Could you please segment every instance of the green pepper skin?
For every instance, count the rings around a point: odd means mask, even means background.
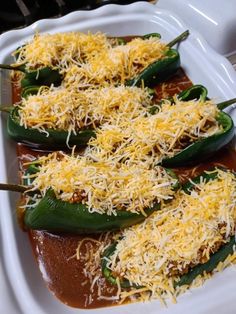
[[[88,210],[87,206],[80,203],[70,203],[57,199],[54,192],[50,189],[49,189],[44,196],[35,207],[30,207],[26,209],[24,220],[26,227],[37,230],[46,230],[52,232],[61,232],[77,234],[83,234],[98,233],[122,229],[141,222],[147,217],[145,215],[123,211],[117,211],[116,215],[99,214],[95,212],[91,214]],[[152,208],[145,210],[146,215],[148,216],[160,208],[160,204],[158,204]]]
[[[224,262],[224,261],[229,255],[233,254],[234,250],[233,248],[235,244],[235,236],[231,236],[229,241],[221,247],[218,251],[211,255],[210,259],[205,263],[197,265],[191,269],[188,273],[181,276],[179,280],[174,283],[175,287],[180,286],[186,285],[190,285],[196,277],[203,274],[204,272],[209,273],[213,271],[217,266],[220,262]],[[209,172],[204,172],[190,181],[183,185],[182,189],[183,189],[185,193],[189,194],[194,187],[194,183],[198,184],[204,177],[204,182],[208,182],[217,178],[217,167],[215,171]],[[221,170],[227,171],[227,169],[221,168]]]
[[[100,214],[95,212],[90,213],[86,205],[79,203],[71,203],[58,199],[52,189],[48,189],[44,197],[34,206],[26,208],[24,219],[25,226],[31,229],[40,230],[46,230],[52,232],[62,232],[78,234],[83,234],[98,233],[117,230],[125,228],[141,222],[154,212],[161,209],[160,203],[157,203],[152,207],[145,210],[146,215],[119,210],[115,215]],[[34,178],[26,175],[36,174],[39,170],[39,165],[36,161],[29,165],[29,166],[25,173],[24,184],[31,186]],[[176,174],[171,170],[167,169],[167,173],[174,178],[176,178]],[[27,195],[33,195],[38,192],[30,191]],[[175,191],[178,186],[176,184],[172,186]]]
[[[203,264],[200,264],[194,267],[186,274],[181,276],[179,280],[180,281],[175,282],[175,287],[186,285],[190,285],[197,276],[202,275],[205,273],[209,273],[213,271],[217,266],[220,262],[224,262],[226,258],[234,252],[235,240],[235,236],[231,236],[229,242],[228,242],[221,247],[218,251],[213,254],[212,255],[209,261]]]
[[[32,95],[36,95],[38,92],[40,88],[40,86],[36,85],[30,85],[32,86],[28,86],[23,89],[21,93],[21,96],[22,98],[26,98],[27,100],[28,96]]]
[[[25,75],[21,81],[21,87],[24,88],[34,85],[38,85],[43,86],[41,85],[50,86],[53,84],[55,86],[59,86],[61,83],[62,79],[63,79],[58,70],[53,69],[49,67],[43,67],[43,68],[36,70],[32,71],[24,70]]]
[[[213,271],[217,266],[220,262],[224,262],[227,257],[234,252],[235,238],[234,235],[230,237],[228,242],[221,247],[218,251],[211,255],[210,259],[206,263],[197,265],[191,269],[188,273],[181,276],[178,281],[173,282],[175,287],[186,285],[190,285],[197,276],[205,274],[203,272],[209,273]],[[109,258],[115,253],[116,247],[118,242],[114,242],[106,248],[103,253],[101,263],[102,273],[106,280],[113,285],[117,285],[117,281],[115,276],[113,276],[112,271],[108,268]],[[217,178],[217,174],[218,172],[216,167],[215,171],[208,172],[204,172],[190,181],[186,182],[182,187],[182,189],[186,194],[190,194],[190,191],[195,187],[194,183],[200,183],[203,178],[206,183]],[[124,279],[120,279],[120,284],[122,288],[142,288],[142,287],[130,283],[127,279],[123,278]],[[227,169],[219,168],[225,171],[229,171]]]
[[[161,38],[161,34],[159,33],[149,33],[147,34],[146,34],[142,36],[140,36],[144,39],[155,38],[159,38],[160,39]]]
[[[178,94],[178,99],[182,101],[186,101],[193,100],[193,99],[205,101],[207,98],[207,90],[204,86],[200,85],[194,85],[190,87]],[[156,114],[159,110],[165,100],[169,100],[174,106],[174,101],[173,97],[169,97],[160,101],[158,105],[154,105],[149,108],[149,113],[152,115]]]
[[[208,91],[207,90],[204,86],[197,84],[199,85],[194,85],[189,88],[185,89],[185,90],[178,94],[178,99],[182,100],[183,101],[187,101],[195,99],[205,101],[207,98]]]
[[[25,128],[19,124],[19,117],[18,113],[19,107],[14,107],[10,113],[8,117],[8,121],[7,126],[8,133],[11,138],[18,142],[21,142],[29,146],[42,149],[57,149],[66,147],[66,143],[68,136],[68,132],[61,130],[60,131],[51,129],[47,129],[48,134],[40,132],[36,129],[30,128]],[[71,134],[69,141],[69,145],[85,146],[91,137],[95,136],[94,130],[90,129],[84,129],[75,135]]]
[[[113,242],[112,244],[107,247],[104,251],[102,255],[101,262],[102,273],[103,275],[109,283],[113,285],[117,285],[116,276],[115,278],[112,274],[112,271],[107,267],[108,263],[108,259],[112,256],[116,249],[117,243],[118,242]],[[120,281],[123,282],[123,280]],[[126,288],[125,286],[124,288]]]
[[[113,276],[112,271],[108,268],[109,258],[112,256],[116,249],[117,243],[118,242],[114,242],[105,249],[102,255],[101,262],[102,273],[103,275],[109,283],[113,285],[117,285],[117,281],[115,276]],[[127,279],[121,279],[120,282],[120,286],[125,289],[133,287],[134,288],[141,288],[140,286],[134,285],[130,283]]]
[[[128,86],[140,86],[144,83],[144,86],[152,87],[156,86],[160,82],[164,81],[177,71],[177,70],[180,66],[180,56],[177,50],[173,49],[168,49],[163,59],[158,60],[150,65],[145,69],[136,77],[126,82],[127,87]]]
[[[234,135],[234,124],[232,118],[227,114],[221,111],[216,119],[223,128],[223,131],[206,138],[199,140],[188,146],[180,152],[171,158],[167,158],[162,161],[162,165],[166,167],[172,167],[187,166],[206,159],[229,143],[232,139]]]
[[[24,76],[21,81],[21,87],[24,88],[34,85],[39,85],[50,86],[53,84],[54,86],[58,86],[60,85],[63,78],[62,76],[57,69],[54,69],[50,67],[43,67],[39,69],[31,71],[27,69],[25,64],[19,65],[14,65],[0,64],[0,68],[4,69],[11,70],[19,71],[24,73]]]
[[[221,111],[216,119],[223,128],[224,129],[220,132],[207,138],[201,139],[191,144],[171,158],[167,158],[162,161],[162,165],[166,167],[174,167],[185,166],[190,165],[203,160],[207,158],[220,149],[229,143],[232,139],[234,135],[234,125],[233,121],[229,115]],[[194,99],[198,99],[204,101],[207,99],[207,90],[204,86],[200,85],[195,85],[185,90],[178,95],[178,98],[183,101],[188,101]]]
[[[24,172],[23,185],[27,186],[31,186],[33,182],[34,178],[29,176],[35,174],[39,171],[39,164],[35,163],[31,163],[33,164],[30,164],[26,171]]]
[[[52,84],[55,86],[59,86],[64,78],[62,76],[57,69],[51,69],[53,68],[47,66],[45,67],[39,68],[41,69],[31,71],[27,70],[25,65],[20,65],[22,66],[15,67],[20,71],[21,71],[25,73],[24,77],[21,81],[21,87],[24,88],[34,85],[47,86],[51,86]],[[151,37],[155,37],[159,38],[162,36],[158,33],[151,33],[143,36],[141,36],[145,39],[147,39]],[[125,44],[125,42],[121,37],[120,40],[119,38],[120,44]]]

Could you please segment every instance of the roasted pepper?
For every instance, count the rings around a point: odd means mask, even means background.
[[[174,167],[183,166],[195,163],[205,159],[220,149],[231,141],[234,135],[234,125],[233,121],[229,115],[221,111],[216,119],[222,127],[223,129],[222,131],[216,134],[211,136],[194,142],[172,157],[166,158],[162,161],[162,165],[166,167]],[[183,91],[178,95],[178,99],[182,101],[187,101],[195,99],[205,101],[207,98],[207,90],[204,86],[200,85],[193,85],[193,86]],[[230,105],[236,102],[236,99],[232,99],[218,104],[217,106],[220,111],[226,108]],[[156,114],[162,104],[162,100],[158,105],[154,105],[149,109],[149,113]],[[171,96],[169,99],[173,105],[175,105],[174,100]]]
[[[94,129],[86,128],[82,129],[75,134],[73,133],[70,134],[69,141],[68,138],[68,131],[62,130],[46,129],[46,132],[41,132],[37,129],[33,128],[26,128],[22,125],[20,125],[19,108],[18,106],[13,106],[11,107],[4,107],[0,108],[1,111],[6,111],[9,113],[7,127],[8,133],[11,138],[18,142],[21,142],[27,145],[44,149],[57,149],[73,145],[82,146],[86,145],[90,138],[96,136]],[[38,86],[30,86],[23,90],[23,97],[27,98],[28,96],[33,94],[37,94],[40,87]]]
[[[127,82],[127,85],[132,86],[138,86],[144,83],[144,85],[149,86],[155,86],[159,82],[164,80],[178,69],[180,65],[180,58],[178,53],[175,49],[169,49],[166,53],[165,57],[161,60],[157,61],[149,66],[141,72],[139,76]],[[15,70],[25,73],[21,81],[21,87],[24,88],[31,86],[37,85],[42,86],[42,85],[49,86],[52,84],[55,86],[59,86],[63,79],[62,75],[59,72],[59,70],[48,67],[43,67],[37,70],[33,70],[31,71],[27,70],[25,65],[10,65],[0,64],[0,68],[4,69]],[[186,31],[168,44],[168,47],[171,48],[173,45],[187,37],[190,32]],[[152,37],[161,37],[159,33],[151,33],[141,36],[145,39]],[[125,44],[125,42],[122,42],[122,38],[119,39],[119,44]]]
[[[212,255],[208,262],[204,263],[205,264],[200,264],[192,268],[188,273],[181,276],[179,280],[175,282],[175,287],[186,285],[190,285],[197,276],[202,275],[205,273],[211,273],[217,266],[220,262],[224,262],[226,258],[230,255],[234,253],[234,247],[236,243],[235,240],[235,236],[231,236],[228,242],[221,247],[218,251],[213,254]]]
[[[0,68],[19,71],[24,73],[24,76],[21,81],[21,87],[24,88],[34,85],[38,85],[40,86],[42,85],[49,86],[54,83],[54,86],[58,86],[61,84],[62,78],[62,77],[58,70],[50,67],[44,67],[37,70],[30,71],[26,69],[25,65],[15,66],[0,64]]]
[[[212,272],[217,266],[220,262],[224,262],[225,259],[234,252],[235,240],[235,235],[229,237],[228,242],[221,246],[218,251],[212,254],[207,262],[202,264],[197,265],[189,270],[189,272],[183,275],[177,280],[173,283],[175,288],[179,286],[186,285],[190,285],[197,276]],[[110,257],[115,253],[116,248],[118,240],[107,247],[102,254],[101,265],[103,275],[110,284],[117,285],[117,277],[113,274],[111,269],[108,266]],[[207,183],[208,182],[217,178],[217,167],[216,171],[204,172],[200,175],[184,184],[182,187],[185,193],[189,194],[194,187],[196,183],[199,183],[203,181]],[[123,278],[119,278],[119,283],[122,288],[143,288],[141,287],[130,283],[127,279]],[[223,168],[220,169],[224,170]]]
[[[231,141],[234,135],[234,124],[232,119],[229,115],[222,111],[220,111],[216,119],[221,126],[223,130],[218,133],[192,143],[174,156],[163,160],[162,165],[166,167],[174,167],[183,166],[196,163],[203,160],[207,158],[219,150]],[[205,100],[207,96],[207,91],[202,85],[196,85],[186,90],[179,94],[179,99],[186,101],[193,99],[199,99],[199,97],[203,100]],[[223,110],[230,105],[236,102],[236,99],[231,99],[233,100],[226,101],[216,105],[219,110]]]
[[[180,66],[180,55],[176,49],[171,49],[172,46],[184,39],[189,35],[189,31],[186,31],[172,41],[166,45],[170,48],[165,52],[165,57],[151,64],[145,69],[136,77],[126,82],[126,85],[133,86],[141,86],[142,84],[145,86],[153,87],[159,83],[165,80],[175,73]]]
[[[194,85],[190,87],[182,91],[182,92],[178,94],[178,99],[182,101],[186,101],[193,100],[193,99],[205,101],[207,98],[207,90],[204,86],[200,85]],[[151,106],[149,109],[149,113],[153,115],[157,113],[162,104],[165,99],[163,100],[161,100],[159,104]],[[174,101],[173,97],[169,97],[168,99],[174,106]]]
[[[31,229],[42,230],[47,230],[51,232],[66,232],[78,234],[95,233],[122,229],[141,222],[147,217],[141,214],[130,213],[126,211],[118,211],[116,215],[112,215],[93,213],[89,213],[88,208],[84,205],[80,203],[70,203],[57,199],[53,191],[52,190],[48,190],[45,196],[33,207],[28,208],[25,213],[24,220],[25,226]],[[158,203],[155,207],[145,210],[146,215],[148,216],[161,207]]]
[[[90,138],[95,136],[95,133],[93,129],[84,129],[80,131],[76,134],[71,134],[68,141],[68,132],[63,130],[59,130],[47,129],[47,134],[40,132],[36,129],[30,128],[26,128],[20,125],[19,120],[19,107],[16,106],[11,109],[8,118],[7,128],[9,136],[15,140],[15,141],[24,143],[30,146],[36,147],[44,149],[53,149],[57,148],[57,149],[65,147],[66,143],[70,145],[85,146]]]
[[[49,189],[44,196],[36,204],[31,206],[26,209],[24,219],[25,226],[31,229],[42,230],[46,230],[54,232],[66,232],[78,234],[85,233],[98,233],[106,231],[117,230],[122,229],[141,222],[148,216],[155,211],[160,209],[160,204],[158,203],[154,206],[145,210],[146,216],[141,214],[128,212],[124,210],[119,210],[116,215],[111,215],[95,213],[90,213],[86,205],[79,203],[71,203],[57,199],[53,190]],[[28,169],[26,173],[29,174],[35,174],[37,171],[37,163],[33,163]],[[27,185],[31,185],[32,179],[26,177],[23,183]],[[174,178],[178,178],[172,171],[168,169],[168,174],[171,174]],[[174,184],[173,189],[176,189],[178,186]]]
[[[32,146],[40,148],[61,148],[66,146],[66,144],[73,145],[82,146],[86,145],[90,138],[96,136],[94,129],[86,129],[82,130],[76,134],[71,134],[67,144],[68,135],[68,131],[60,130],[46,129],[47,133],[48,134],[40,132],[36,129],[30,128],[26,128],[20,125],[19,111],[19,107],[11,107],[8,119],[8,134],[15,140],[26,144]],[[172,167],[186,165],[204,159],[224,146],[232,139],[234,132],[234,125],[230,116],[221,111],[217,119],[223,128],[223,131],[207,138],[202,139],[190,145],[177,154],[173,157],[163,160],[162,164],[166,167]],[[195,85],[178,94],[179,99],[183,100],[198,99],[205,100],[207,96],[207,92],[206,88],[200,85]],[[219,109],[223,109],[236,101],[234,99],[217,105]],[[154,115],[158,109],[158,106],[153,105],[149,110]],[[34,90],[38,90],[36,86]]]
[[[231,236],[228,242],[221,247],[218,251],[211,255],[210,259],[205,263],[197,265],[191,269],[188,273],[181,276],[179,280],[175,282],[175,287],[185,285],[190,285],[194,279],[198,276],[203,274],[204,272],[209,273],[213,271],[217,266],[220,262],[224,262],[225,259],[234,252],[235,240],[235,236]],[[203,178],[205,182],[207,182],[213,180],[217,178],[217,169],[216,172],[204,172],[200,175],[188,182],[182,187],[184,191],[184,192],[189,194],[190,192],[194,187],[194,183],[199,184],[202,180]],[[220,169],[224,170],[223,168]]]
[[[19,106],[11,106],[7,107],[1,107],[0,110],[3,111],[3,109],[9,113],[8,120],[7,128],[9,136],[15,140],[15,141],[24,143],[29,146],[36,147],[44,149],[56,149],[75,145],[80,146],[86,145],[90,138],[96,136],[95,131],[92,127],[85,127],[75,133],[68,134],[68,131],[60,129],[46,128],[45,132],[41,132],[37,129],[32,127],[26,127],[20,124],[20,117]],[[38,86],[30,86],[23,90],[23,95],[25,99],[30,95],[37,94],[40,87]],[[149,90],[149,94],[153,92],[150,88]]]

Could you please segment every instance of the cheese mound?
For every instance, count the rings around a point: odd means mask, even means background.
[[[121,234],[121,240],[119,240],[115,252],[111,258],[109,266],[113,272],[121,277],[129,280],[131,284],[134,284],[145,287],[141,291],[147,291],[151,292],[151,297],[156,298],[160,298],[164,296],[175,296],[177,292],[174,288],[174,281],[178,280],[180,274],[186,273],[192,266],[208,261],[212,253],[218,250],[220,246],[227,242],[229,236],[234,234],[235,230],[236,216],[236,176],[230,172],[218,169],[217,178],[206,183],[204,180],[195,186],[189,195],[182,190],[177,193],[175,198],[171,202],[166,204],[162,211],[154,213],[142,223],[124,230]],[[125,297],[132,294],[132,292],[121,291],[121,297]],[[135,290],[138,294],[138,289]]]
[[[164,58],[168,47],[157,38],[152,38],[146,39],[140,38],[136,38],[124,45],[119,45],[106,50],[102,50],[91,58],[89,61],[84,63],[79,66],[73,64],[63,72],[65,77],[63,82],[67,88],[75,87],[79,88],[95,85],[125,84],[126,81],[133,78],[151,64],[156,61]]]
[[[43,196],[49,188],[53,189],[58,199],[71,202],[81,202],[87,205],[90,212],[106,213],[115,215],[116,211],[123,210],[135,213],[141,213],[145,215],[144,210],[153,206],[157,203],[171,198],[174,193],[172,187],[176,183],[176,179],[172,178],[161,166],[150,170],[140,167],[135,166],[131,167],[124,164],[113,164],[105,162],[94,162],[83,156],[69,156],[63,153],[59,154],[55,152],[36,161],[40,163],[40,170],[35,176],[33,183],[34,189],[40,190]]]
[[[23,98],[19,110],[20,124],[26,128],[33,128],[37,129],[41,132],[47,132],[47,129],[61,130],[76,133],[82,129],[90,126],[93,128],[111,119],[116,119],[117,114],[120,118],[123,116],[130,119],[144,115],[146,111],[146,107],[151,105],[151,97],[148,92],[148,89],[133,87],[117,86],[119,87],[107,87],[95,89],[89,89],[77,91],[68,90],[61,87],[57,88],[53,87],[49,88],[43,86],[39,91],[37,95],[31,95],[27,98]]]
[[[106,50],[112,46],[105,34],[99,32],[95,34],[89,33],[86,34],[81,32],[70,32],[68,33],[44,34],[36,34],[32,40],[19,48],[14,54],[18,56],[15,65],[26,64],[27,69],[38,69],[36,68],[47,66],[60,69],[68,67],[71,63],[79,64],[88,60],[102,50]]]
[[[89,142],[90,146],[87,150],[87,154],[91,155],[97,160],[101,160],[105,158],[109,160],[120,160],[125,161],[130,164],[135,163],[147,163],[151,165],[160,162],[165,158],[172,157],[183,149],[196,141],[213,135],[221,131],[223,127],[218,123],[217,118],[219,111],[216,105],[211,101],[194,100],[188,101],[181,101],[174,97],[175,104],[174,105],[168,100],[164,100],[163,104],[159,106],[159,110],[156,114],[137,117],[131,121],[123,117],[115,120],[111,119],[109,123],[104,124],[97,132],[97,136]]]
[[[67,88],[76,87],[85,87],[95,85],[123,84],[128,80],[136,76],[149,65],[157,60],[164,58],[165,54],[168,49],[167,45],[161,42],[159,38],[155,37],[145,38],[135,38],[125,44],[120,44],[118,38],[109,38],[103,33],[99,32],[95,34],[90,33],[72,32],[68,33],[44,34],[35,34],[34,38],[29,42],[17,49],[14,53],[18,60],[12,65],[15,66],[25,64],[27,70],[33,70],[48,66],[55,69],[59,69],[60,73],[65,77],[64,84]]]

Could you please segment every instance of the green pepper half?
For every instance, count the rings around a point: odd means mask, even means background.
[[[180,57],[178,52],[173,49],[169,49],[166,53],[164,58],[155,62],[149,66],[138,75],[138,77],[128,81],[126,85],[133,86],[139,86],[144,82],[145,86],[154,86],[158,83],[166,79],[178,69],[180,65]],[[24,77],[21,81],[21,87],[24,88],[34,85],[43,86],[51,86],[52,83],[55,86],[59,86],[63,80],[63,76],[60,74],[58,69],[54,69],[48,66],[40,68],[36,70],[28,71],[25,64],[19,66],[15,65],[11,66],[11,65],[0,64],[0,68],[5,69],[20,71],[24,73]],[[190,32],[186,31],[171,42],[167,45],[171,48],[173,45],[187,37]],[[159,33],[152,33],[141,36],[142,38],[147,39],[151,37],[155,37],[159,38],[161,37]],[[118,38],[121,45],[125,43],[122,38]]]
[[[30,206],[26,209],[24,219],[25,226],[31,229],[40,230],[46,230],[52,232],[65,232],[79,234],[99,233],[107,231],[112,231],[126,228],[135,224],[142,222],[144,219],[155,211],[160,210],[160,204],[158,203],[151,208],[146,209],[145,212],[146,216],[142,214],[127,212],[129,211],[121,210],[117,211],[115,215],[100,214],[95,212],[93,213],[89,212],[88,208],[85,204],[77,203],[71,203],[58,199],[52,189],[48,189],[44,197],[43,197],[34,205],[30,201]],[[38,169],[37,163],[32,163],[26,171],[26,177],[24,180],[24,184],[28,185],[32,185],[32,178],[27,178],[27,174],[33,174],[37,173]],[[168,169],[167,171],[173,178],[177,178],[174,172]],[[174,185],[172,189],[177,189],[179,185]],[[29,195],[33,194],[32,190]]]
[[[234,124],[232,119],[229,115],[222,111],[221,111],[216,118],[218,122],[222,127],[222,131],[209,137],[201,139],[192,143],[174,156],[170,158],[166,158],[162,161],[162,165],[166,167],[174,167],[190,165],[205,159],[213,154],[229,143],[232,139],[234,135]],[[178,95],[178,99],[182,101],[187,101],[195,99],[205,101],[207,98],[207,90],[204,86],[200,85],[194,85],[189,88],[183,91]],[[217,105],[218,109],[221,110],[236,102],[236,98],[228,101],[223,102]],[[154,114],[158,112],[158,108],[162,105],[162,102],[159,103],[161,104],[152,106],[149,110],[150,114]],[[174,101],[171,97],[170,100],[174,106]]]
[[[216,119],[223,130],[211,136],[198,140],[194,142],[172,157],[166,158],[162,161],[162,165],[166,167],[176,167],[190,165],[195,163],[206,159],[229,143],[234,136],[234,123],[231,117],[227,113],[220,111]],[[200,85],[196,85],[186,90],[179,94],[179,98],[184,101],[199,98],[195,96],[198,94],[202,100],[205,100],[207,96],[206,89]],[[236,99],[234,99],[218,104],[217,107],[221,110],[232,104],[236,102]]]
[[[36,129],[32,128],[26,128],[20,125],[19,111],[19,107],[15,106],[9,113],[8,118],[7,128],[9,136],[18,142],[21,142],[27,145],[43,149],[57,149],[65,147],[68,137],[68,132],[63,130],[46,129],[46,133],[40,132]],[[90,129],[84,129],[75,134],[71,133],[68,143],[70,145],[85,146],[91,137],[95,136],[94,130]]]
[[[173,157],[164,159],[161,164],[166,167],[170,167],[187,166],[206,159],[222,148],[229,143],[232,139],[234,135],[234,124],[232,118],[227,114],[223,112],[220,112],[216,119],[223,128],[222,131],[209,137],[200,140],[195,142],[184,149]]]
[[[24,88],[34,85],[45,86],[50,86],[53,84],[54,86],[58,86],[60,85],[62,80],[62,76],[57,69],[54,69],[50,67],[43,67],[37,70],[30,71],[26,69],[26,67],[24,64],[19,66],[15,65],[15,66],[0,64],[0,68],[5,69],[19,71],[24,73],[24,76],[21,81],[21,87]]]
[[[174,282],[174,286],[176,287],[184,285],[190,285],[197,276],[212,272],[217,266],[220,262],[224,262],[225,259],[234,252],[235,240],[235,236],[231,236],[226,244],[222,245],[218,251],[211,255],[210,259],[205,263],[197,265],[189,270],[189,272],[181,276],[178,280]],[[114,285],[117,285],[117,277],[113,274],[111,270],[108,266],[110,257],[115,253],[116,248],[118,240],[107,247],[104,251],[102,255],[101,263],[102,273],[108,282]],[[217,167],[215,171],[209,172],[204,172],[200,175],[184,184],[182,187],[185,193],[190,194],[190,191],[195,187],[194,183],[198,183],[204,181],[206,183],[217,178]],[[119,278],[121,288],[141,288],[143,287],[130,283],[126,278]],[[228,171],[227,169],[220,168],[223,170]]]
[[[189,35],[189,31],[186,31],[180,35],[175,39],[166,45],[170,48],[166,52],[163,58],[151,64],[146,68],[136,77],[126,82],[126,85],[131,86],[140,86],[144,83],[144,86],[153,87],[159,83],[167,79],[173,74],[177,71],[180,66],[180,55],[176,49],[171,49],[172,46],[184,39]],[[149,38],[152,37],[151,34],[150,34]]]
[[[220,262],[224,262],[225,259],[234,252],[235,236],[231,236],[228,242],[222,246],[221,246],[219,250],[211,255],[210,259],[205,263],[197,265],[190,269],[188,273],[181,276],[179,280],[174,283],[175,287],[180,286],[186,285],[190,285],[197,276],[212,272],[217,266]],[[190,194],[191,190],[194,189],[194,184],[199,184],[204,178],[204,182],[208,182],[217,179],[217,174],[218,172],[216,167],[215,171],[208,172],[204,172],[190,181],[183,185],[182,189],[183,189],[185,193]],[[219,168],[222,170],[227,171],[227,169]]]
[[[98,233],[102,232],[122,229],[141,222],[147,217],[141,214],[132,213],[125,211],[117,211],[117,215],[111,215],[95,213],[90,213],[86,205],[79,203],[70,203],[57,199],[54,192],[49,189],[43,198],[33,207],[26,209],[24,220],[26,227],[37,230],[46,230],[52,232],[65,232],[77,234],[81,234]],[[160,209],[160,205],[158,204],[152,208],[145,210],[146,215],[148,216],[156,210]]]

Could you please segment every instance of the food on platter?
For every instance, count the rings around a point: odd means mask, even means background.
[[[139,295],[144,299],[148,297],[161,299],[167,297],[175,298],[181,292],[193,285],[197,285],[213,271],[221,268],[224,262],[229,263],[236,259],[235,248],[236,208],[236,175],[228,169],[217,168],[211,171],[207,171],[184,184],[181,190],[176,194],[174,199],[165,205],[161,211],[154,213],[141,224],[127,229],[122,232],[119,239],[104,251],[102,261],[103,273],[109,282],[119,286],[118,290],[121,298],[129,297],[134,294]]]
[[[27,190],[24,222],[27,227],[33,229],[53,231],[61,231],[71,233],[95,233],[123,228],[139,222],[143,220],[155,210],[159,210],[163,202],[172,198],[175,189],[178,185],[177,179],[173,172],[157,166],[153,169],[148,169],[141,167],[131,167],[124,164],[112,164],[105,161],[101,162],[95,162],[84,156],[67,155],[61,152],[55,152],[45,157],[42,157],[31,163],[28,169],[23,177],[26,184],[30,185]]]
[[[164,80],[177,71],[180,65],[180,57],[178,51],[171,47],[188,36],[189,32],[186,31],[168,44],[162,43],[160,39],[160,35],[155,33],[145,35],[137,38],[133,38],[129,41],[113,38],[109,39],[105,34],[100,33],[94,34],[72,33],[50,34],[35,35],[31,42],[24,44],[15,51],[16,61],[13,65],[0,65],[0,68],[15,70],[18,74],[18,78],[22,88],[30,88],[33,86],[52,85],[57,86],[62,84],[69,88],[85,88],[92,85],[106,86],[112,84],[118,84],[154,86],[159,82]]]
[[[18,142],[22,142],[28,145],[46,148],[57,148],[78,145],[85,145],[91,137],[95,136],[96,128],[108,121],[112,118],[117,119],[124,116],[128,119],[132,119],[140,115],[144,115],[151,104],[151,97],[149,89],[145,88],[131,87],[121,85],[97,88],[90,88],[78,91],[70,90],[60,87],[41,87],[38,91],[36,95],[30,95],[26,98],[22,98],[21,102],[14,106],[5,109],[10,111],[8,118],[8,133],[12,138]]]
[[[97,130],[96,138],[90,140],[86,153],[97,160],[101,160],[106,159],[120,161],[130,164],[141,163],[150,165],[154,165],[160,163],[168,167],[184,166],[190,163],[198,162],[208,157],[230,142],[234,134],[234,124],[230,116],[221,110],[236,101],[236,99],[216,105],[213,101],[206,99],[207,91],[203,86],[197,85],[183,91],[183,92],[168,99],[163,99],[158,106],[153,105],[150,109],[151,114],[144,116],[139,116],[131,121],[125,117],[111,123],[106,123]]]
[[[206,252],[194,261],[186,256],[171,267],[167,287],[155,286],[156,276],[149,283],[130,279],[128,271],[121,270],[119,257],[114,256],[128,237],[129,232],[136,229],[141,243],[144,237],[149,244],[154,240],[146,227],[153,223],[153,230],[160,216],[163,220],[162,228],[170,222],[182,223],[181,208],[175,205],[183,199],[182,206],[189,195],[179,183],[184,177],[182,168],[168,169],[164,165],[175,167],[204,159],[217,152],[215,164],[221,163],[218,150],[230,142],[233,135],[233,122],[229,115],[221,111],[230,104],[208,100],[206,88],[200,85],[191,86],[191,82],[179,67],[179,54],[171,47],[189,33],[185,33],[169,44],[163,44],[156,33],[143,36],[120,38],[110,38],[101,33],[87,34],[74,33],[49,35],[36,34],[34,39],[17,50],[15,63],[4,68],[15,68],[13,94],[14,107],[9,110],[8,132],[16,141],[21,179],[21,184],[4,187],[23,192],[18,212],[21,223],[29,235],[34,252],[47,281],[47,285],[58,298],[68,305],[84,308],[94,308],[126,301],[162,298],[167,294],[173,299],[188,288],[202,282],[207,276],[195,277],[204,270],[210,272],[214,269],[220,269],[218,255],[224,266],[234,261],[234,224],[223,219],[223,224],[214,228],[221,236],[220,240],[212,237]],[[222,178],[230,182],[218,186],[217,201],[228,191],[233,194],[232,190],[223,190],[222,185],[234,187],[235,181],[233,172],[219,168],[211,171],[208,164],[201,176],[211,176],[210,180],[196,183],[202,190],[188,185],[190,199],[205,189],[201,185],[217,183]],[[160,122],[166,122],[165,128],[167,136],[165,145],[157,150],[157,141],[165,136]],[[39,42],[45,46],[51,40],[47,57],[43,49],[38,53]],[[162,267],[166,263],[159,259],[146,261]],[[83,50],[76,41],[78,36],[84,39]],[[215,196],[209,200],[205,215],[212,210],[211,202]],[[53,39],[61,41],[58,50],[53,45]],[[190,178],[195,169],[190,168],[185,177]],[[169,237],[176,229],[174,224],[169,229]],[[193,215],[192,220],[197,220],[202,211]],[[163,250],[168,250],[170,243],[166,241]],[[183,126],[183,135],[178,129],[178,123]],[[226,211],[231,207],[221,201]],[[146,138],[139,135],[148,130]],[[64,151],[49,152],[63,147]],[[126,250],[132,241],[127,240]],[[16,98],[17,90],[22,96]],[[21,81],[21,91],[17,89]],[[154,86],[152,91],[146,86]],[[30,59],[30,50],[34,59]],[[140,270],[145,268],[140,263]],[[51,55],[50,48],[55,50]],[[134,259],[131,253],[130,262]],[[190,208],[185,212],[190,214]],[[193,236],[189,230],[189,237]]]

